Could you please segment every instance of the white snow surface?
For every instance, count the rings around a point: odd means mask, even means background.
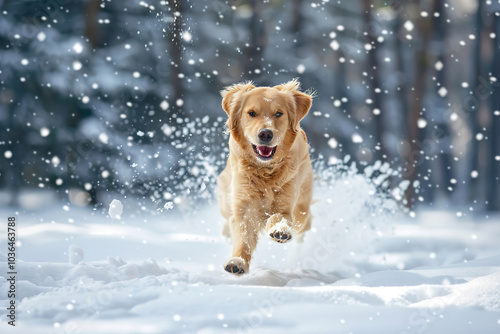
[[[360,175],[351,175],[316,187],[313,226],[302,243],[277,244],[262,234],[248,275],[237,277],[223,271],[223,263],[231,256],[231,243],[221,235],[222,220],[216,204],[172,210],[145,211],[131,199],[120,199],[127,213],[116,220],[108,219],[107,212],[76,207],[64,211],[62,204],[36,211],[20,212],[4,207],[0,208],[0,218],[16,215],[19,245],[17,252],[17,319],[15,329],[7,324],[6,310],[7,300],[6,269],[2,270],[0,329],[2,333],[354,333],[500,333],[500,217],[477,218],[444,211],[418,211],[413,219],[389,212],[395,208],[392,201],[373,195],[375,188]],[[0,252],[1,268],[6,268],[6,244],[3,237]]]

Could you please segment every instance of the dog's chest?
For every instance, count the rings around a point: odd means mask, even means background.
[[[275,187],[267,187],[266,189],[265,187],[261,193],[261,196],[262,200],[270,203],[274,202],[279,196],[281,192],[281,188]]]

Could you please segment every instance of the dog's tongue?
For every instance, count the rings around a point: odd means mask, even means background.
[[[264,146],[257,146],[258,151],[260,155],[266,157],[270,156],[273,150],[273,148],[272,147]]]

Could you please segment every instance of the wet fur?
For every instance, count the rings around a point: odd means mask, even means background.
[[[277,242],[288,242],[293,236],[301,240],[303,233],[310,229],[311,221],[310,207],[312,198],[312,168],[306,134],[300,127],[299,122],[309,111],[313,96],[299,91],[299,83],[294,80],[282,85],[271,87],[255,87],[252,83],[237,84],[227,88],[222,92],[223,99],[222,105],[228,116],[227,125],[230,131],[229,148],[230,152],[226,167],[218,178],[218,191],[220,210],[226,221],[222,232],[233,239],[233,255],[224,266],[225,270],[235,274],[242,274],[248,272],[252,254],[256,246],[259,232],[265,230],[267,235]],[[254,152],[252,146],[257,134],[263,127],[272,128],[276,135],[277,150],[271,161],[261,161]],[[261,117],[250,118],[247,113],[254,108]],[[273,116],[277,108],[287,116],[282,119]]]

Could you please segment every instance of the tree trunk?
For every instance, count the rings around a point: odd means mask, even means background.
[[[99,12],[100,6],[100,0],[90,0],[87,4],[86,11],[85,24],[86,22],[85,30],[85,34],[93,48],[97,48],[99,41],[99,34],[97,22],[97,16]]]
[[[302,32],[303,26],[303,14],[302,16],[303,11],[302,7],[303,3],[303,0],[294,0],[293,3],[291,30],[292,35],[294,36],[296,41],[294,44],[294,49],[296,56],[299,56],[299,52],[304,45],[304,40]]]
[[[170,100],[170,104],[175,111],[180,112],[180,106],[177,105],[177,101],[182,100],[184,94],[181,75],[182,71],[181,63],[182,59],[182,42],[181,42],[183,6],[181,0],[172,0],[171,7],[174,17],[174,21],[167,23],[172,27],[167,27],[167,32],[169,40],[168,43],[170,70],[170,81],[173,88],[173,92]]]
[[[409,76],[405,74],[406,70],[404,55],[406,48],[402,40],[405,37],[400,35],[399,38],[395,38],[395,44],[396,60],[397,64],[396,65],[398,76],[398,93],[400,108],[402,112],[402,124],[408,124],[409,97],[408,88]],[[395,19],[395,29],[399,34],[403,29],[403,18],[401,13],[405,13],[404,8],[400,8],[404,5],[397,1],[392,1],[393,10],[394,10],[398,13]],[[407,140],[405,128],[402,128],[397,135]]]
[[[375,125],[375,134],[374,136],[378,146],[380,146],[380,150],[375,150],[375,159],[380,160],[389,160],[383,138],[384,133],[383,118],[384,113],[382,109],[382,92],[374,92],[377,88],[382,90],[381,85],[380,74],[377,57],[378,50],[374,28],[375,26],[375,20],[372,14],[371,6],[372,0],[363,0],[363,8],[364,12],[363,16],[364,20],[364,32],[367,33],[368,41],[372,48],[368,53],[368,67],[367,71],[369,79],[371,80],[369,96],[373,102],[373,109],[377,109],[382,112],[378,115],[373,114]]]
[[[417,177],[421,156],[421,147],[419,139],[419,129],[417,124],[422,108],[422,102],[425,92],[425,85],[427,70],[429,64],[428,55],[430,35],[432,28],[432,18],[428,17],[420,17],[417,22],[417,28],[420,34],[420,40],[418,50],[416,54],[416,60],[417,64],[415,81],[410,99],[410,106],[408,118],[407,128],[409,148],[405,153],[403,157],[405,163],[404,172],[405,179],[411,182],[405,194],[406,205],[411,208],[414,203],[414,198],[415,194],[414,183]]]
[[[6,127],[12,129],[8,133],[7,130],[1,138],[7,142],[11,142],[11,145],[6,146],[12,153],[12,157],[9,159],[5,159],[5,175],[8,192],[12,195],[7,205],[14,207],[18,206],[19,202],[19,192],[22,187],[24,187],[23,178],[24,165],[23,163],[25,150],[23,150],[25,144],[23,135],[19,136],[19,135],[24,133],[23,129],[18,124],[17,120],[16,120],[14,104],[9,105],[11,106],[4,106],[3,110],[7,110],[8,116],[7,125]]]
[[[491,116],[492,120],[490,133],[491,137],[490,141],[491,145],[491,150],[489,155],[490,175],[489,179],[487,180],[489,185],[487,197],[488,201],[487,209],[493,211],[500,211],[500,159],[500,146],[500,115],[495,115],[494,112],[500,112],[500,98],[497,91],[492,96],[492,111]],[[500,80],[500,46],[497,41],[497,40],[493,39],[494,52],[493,55],[493,61],[492,76]],[[497,39],[500,38],[500,16],[494,16],[494,29]],[[497,85],[496,90],[500,89]]]
[[[249,25],[250,37],[250,45],[247,49],[245,63],[245,72],[251,80],[255,80],[259,75],[259,70],[262,71],[262,66],[261,61],[265,45],[265,28],[261,16],[261,2],[257,0],[249,0],[252,11],[252,14]]]
[[[448,108],[447,98],[436,93],[433,94],[436,99],[436,104],[430,107],[435,109],[433,116],[436,123],[435,128],[430,131],[435,132],[433,136],[438,142],[437,152],[438,156],[437,161],[439,170],[442,180],[435,183],[442,185],[442,190],[448,192],[447,188],[454,186],[450,183],[453,174],[451,168],[453,164],[453,158],[450,151],[451,139],[451,133],[448,124],[448,120],[445,115]],[[435,34],[434,39],[438,48],[437,60],[443,64],[443,70],[437,70],[436,77],[437,81],[442,87],[446,87],[445,82],[445,74],[447,69],[445,53],[446,45],[446,14],[444,8],[444,0],[435,0],[433,13],[437,13],[440,15],[434,18],[434,29]]]
[[[470,115],[469,119],[472,136],[468,148],[469,155],[468,160],[470,168],[467,169],[468,173],[465,178],[469,180],[469,190],[468,192],[470,201],[474,201],[480,198],[482,194],[480,194],[478,184],[478,178],[471,178],[470,173],[473,171],[479,171],[479,144],[475,137],[480,130],[478,115],[481,105],[481,99],[473,99],[473,103],[477,101],[476,105],[465,106],[471,110],[466,110]],[[474,82],[472,89],[473,92],[477,92],[481,83],[479,80],[482,76],[483,69],[481,51],[482,46],[483,14],[483,2],[485,1],[479,0],[475,18],[475,39],[476,43],[473,54],[473,68],[471,82]]]

